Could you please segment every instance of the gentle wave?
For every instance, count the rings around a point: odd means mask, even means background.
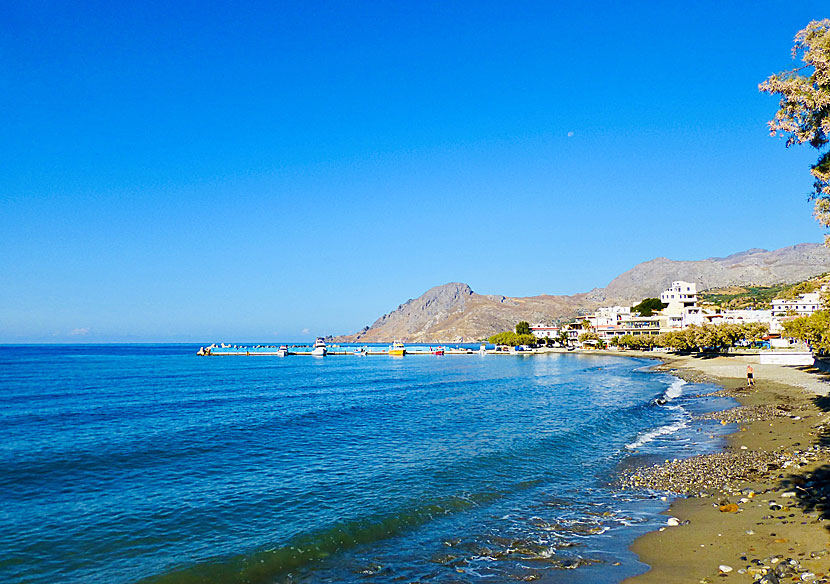
[[[661,436],[669,435],[675,433],[689,425],[689,419],[685,419],[677,422],[659,427],[644,433],[637,438],[634,442],[626,445],[627,449],[631,450],[639,448],[648,443]]]
[[[8,511],[0,516],[0,531],[15,534],[6,541],[7,557],[30,557],[22,566],[0,562],[0,581],[78,584],[94,580],[114,583],[277,582],[289,575],[302,581],[352,581],[382,565],[385,571],[375,581],[444,582],[458,578],[460,568],[502,581],[517,581],[531,575],[526,563],[556,553],[533,571],[576,567],[584,554],[591,563],[595,547],[627,559],[627,545],[610,533],[581,548],[576,541],[622,525],[605,514],[611,496],[606,481],[632,440],[649,441],[648,431],[666,435],[684,414],[683,381],[640,369],[642,360],[584,355],[553,355],[519,359],[198,359],[194,347],[89,349],[106,357],[65,358],[76,349],[27,349],[30,360],[0,346],[0,389],[15,397],[2,414],[14,423],[0,450],[0,488]],[[673,440],[656,440],[647,453],[671,456],[678,451]],[[594,581],[609,581],[603,567],[595,567]],[[626,507],[624,516],[648,517]],[[569,581],[553,575],[550,582]]]
[[[670,385],[666,390],[664,395],[667,401],[670,401],[676,398],[681,396],[683,392],[683,388],[687,383],[686,381],[680,378],[676,378]]]
[[[649,430],[639,435],[635,441],[626,445],[626,449],[633,450],[641,447],[659,437],[669,435],[678,432],[689,425],[691,418],[685,410],[679,406],[668,406],[668,408],[679,412],[685,417],[680,420]],[[663,394],[661,398],[657,398],[654,403],[661,405],[666,404],[681,396],[683,392],[683,387],[688,383],[684,380],[676,377]]]
[[[255,584],[274,582],[274,578],[340,552],[359,546],[391,538],[405,531],[417,528],[439,517],[443,517],[494,501],[502,497],[502,493],[481,493],[462,497],[450,497],[431,503],[414,507],[393,515],[369,517],[334,526],[314,533],[302,535],[279,547],[236,556],[222,560],[208,561],[142,580],[140,584],[230,584],[234,583]]]

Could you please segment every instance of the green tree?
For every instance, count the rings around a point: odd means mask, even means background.
[[[663,310],[664,306],[659,298],[646,298],[635,306],[631,307],[631,312],[636,312],[643,316],[652,316],[655,311]]]
[[[592,331],[588,331],[583,333],[578,336],[578,340],[582,343],[584,343],[587,341],[600,341],[599,337],[596,333]]]
[[[533,334],[517,334],[513,332],[507,331],[490,336],[487,340],[490,344],[515,346],[520,345],[535,345],[538,340]]]
[[[805,342],[811,350],[820,354],[830,353],[830,311],[824,310],[816,312],[809,316],[797,318],[783,323],[785,335]]]
[[[520,321],[515,327],[515,331],[517,335],[527,335],[532,334],[529,323],[525,321]]]
[[[800,58],[804,65],[771,76],[759,85],[760,91],[780,96],[779,109],[772,120],[768,123],[771,135],[787,136],[786,146],[807,143],[819,151],[818,161],[810,168],[814,181],[814,190],[810,197],[815,201],[814,216],[824,228],[830,227],[830,151],[823,151],[830,140],[830,18],[818,21],[814,20],[796,34],[792,51],[793,58]],[[830,246],[830,234],[825,239],[825,244]]]

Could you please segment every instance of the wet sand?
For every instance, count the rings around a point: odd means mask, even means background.
[[[655,367],[691,381],[716,383],[724,388],[720,393],[735,397],[742,407],[712,415],[724,423],[737,423],[737,431],[729,437],[725,452],[636,470],[623,481],[630,488],[653,488],[682,494],[667,511],[667,527],[639,538],[631,548],[651,569],[645,574],[627,579],[625,584],[733,582],[830,582],[830,396],[830,376],[809,368],[759,364],[757,355],[700,358],[665,355],[660,357],[665,363]],[[752,364],[756,379],[756,388],[746,389],[745,365]]]

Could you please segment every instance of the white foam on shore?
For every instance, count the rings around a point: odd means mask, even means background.
[[[644,432],[633,442],[626,445],[626,449],[636,449],[648,443],[661,436],[672,434],[688,426],[689,420],[687,415],[684,419]],[[663,400],[667,403],[681,396],[683,392],[683,387],[688,383],[684,380],[676,377],[663,394]],[[680,410],[685,414],[685,410],[679,406],[667,406],[669,409]]]
[[[664,397],[666,401],[670,401],[680,396],[683,392],[683,388],[687,383],[684,379],[676,378],[669,386],[664,393]]]
[[[684,419],[674,423],[659,427],[641,434],[634,442],[626,445],[626,448],[631,450],[636,449],[652,441],[658,437],[674,433],[688,426],[688,420]]]

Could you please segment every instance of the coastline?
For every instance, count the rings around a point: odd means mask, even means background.
[[[674,461],[643,470],[641,486],[673,492],[676,497],[667,511],[667,526],[639,537],[630,548],[650,569],[643,574],[625,579],[624,584],[641,584],[714,582],[722,578],[737,582],[768,582],[791,581],[830,582],[830,505],[830,471],[830,376],[806,368],[758,364],[756,355],[697,357],[667,354],[656,356],[661,362],[653,368],[689,381],[713,383],[723,388],[720,393],[735,398],[741,406],[712,415],[716,419],[737,425],[722,453]],[[745,368],[748,363],[755,369],[756,387],[746,391]],[[644,357],[644,353],[615,351],[608,354]]]

